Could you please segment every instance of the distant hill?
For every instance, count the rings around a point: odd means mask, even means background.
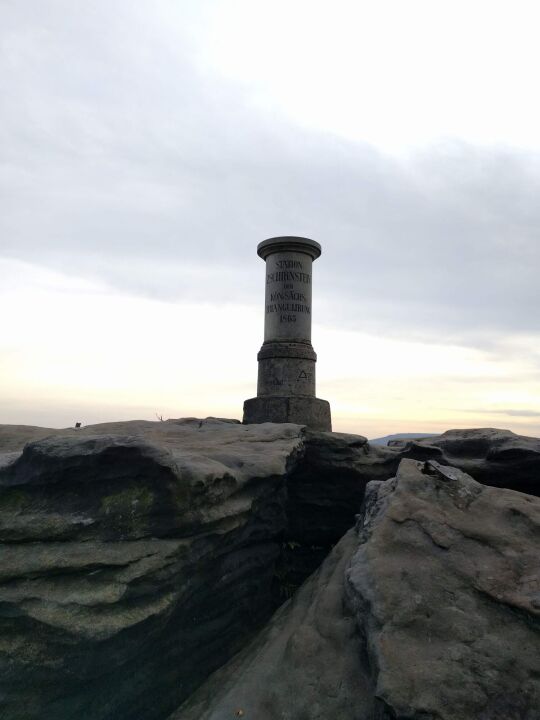
[[[388,442],[394,440],[406,439],[410,439],[410,440],[436,436],[439,434],[433,433],[398,433],[389,435],[379,438],[369,440],[370,444],[381,445],[388,445]]]

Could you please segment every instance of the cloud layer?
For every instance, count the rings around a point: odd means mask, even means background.
[[[192,5],[186,4],[184,26],[170,25],[170,5],[161,2],[154,13],[144,2],[135,11],[131,3],[94,3],[82,12],[70,2],[3,4],[2,147],[2,255],[100,279],[129,292],[158,298],[260,301],[260,269],[253,253],[257,241],[276,234],[303,234],[321,241],[325,253],[317,268],[319,316],[324,322],[363,329],[486,345],[509,333],[536,333],[540,330],[538,269],[540,265],[540,161],[537,155],[507,148],[476,148],[454,140],[404,158],[394,158],[366,145],[294,126],[281,115],[255,108],[245,91],[197,64],[192,45],[200,18]]]

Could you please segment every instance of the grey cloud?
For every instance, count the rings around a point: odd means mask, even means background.
[[[463,411],[465,412],[479,414],[498,414],[507,416],[512,417],[540,417],[540,411],[536,411],[524,409],[500,409],[496,410],[490,409],[468,409]]]
[[[540,158],[509,149],[472,147],[457,142],[438,145],[405,161],[390,158],[367,146],[295,127],[276,114],[256,110],[246,92],[221,80],[193,61],[192,31],[197,21],[196,3],[185,3],[185,27],[168,27],[167,3],[94,2],[84,7],[68,2],[4,3],[1,10],[3,66],[0,182],[2,198],[0,254],[105,281],[123,291],[160,298],[261,303],[262,266],[255,254],[255,243],[274,234],[310,235],[323,244],[324,257],[316,264],[316,317],[323,322],[393,335],[466,343],[487,348],[511,333],[540,333],[538,270],[540,266]]]

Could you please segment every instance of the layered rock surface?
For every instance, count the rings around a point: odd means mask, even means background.
[[[347,600],[366,638],[366,646],[375,683],[375,695],[387,717],[488,720],[511,719],[534,720],[540,717],[540,583],[539,570],[540,530],[540,500],[518,492],[483,486],[462,472],[430,461],[426,464],[404,460],[394,481],[370,485],[359,530],[359,547],[346,574]]]
[[[540,538],[540,500],[520,493],[482,486],[458,469],[404,459],[394,480],[370,483],[358,530],[345,536],[319,570],[275,616],[251,645],[213,676],[169,720],[225,720],[234,716],[264,720],[321,720],[332,717],[342,720],[406,719],[419,720],[535,720],[540,718],[540,589],[538,569]]]
[[[212,671],[229,658],[273,610],[272,587],[285,521],[283,493],[286,470],[302,443],[296,426],[267,426],[253,429],[233,423],[137,423],[54,436],[29,444],[17,459],[12,454],[0,473],[0,538],[3,542],[0,593],[0,716],[5,719],[56,718],[161,718],[182,700]]]
[[[209,679],[169,720],[226,720],[237,717],[260,720],[326,720],[333,717],[342,720],[358,720],[372,717],[374,698],[366,662],[362,662],[364,646],[354,615],[345,608],[344,580],[345,572],[358,545],[355,530],[350,530],[334,549],[318,571],[304,583],[293,599],[280,608],[265,628],[248,647]]]
[[[417,459],[434,459],[443,464],[458,467],[480,482],[497,487],[506,487],[530,494],[540,495],[540,438],[521,436],[507,430],[486,428],[467,430],[450,430],[439,436],[426,438],[416,441],[395,441],[391,444],[402,456]]]
[[[382,482],[395,475],[402,457],[418,452],[483,473],[490,450],[456,452],[433,441],[396,448],[372,447],[360,436],[313,432],[295,424],[243,426],[234,421],[189,419],[176,421],[112,423],[75,430],[53,430],[21,426],[0,426],[0,716],[4,720],[69,720],[78,716],[91,720],[162,720],[189,697],[213,671],[223,666],[232,704],[255,693],[249,717],[297,720],[332,716],[342,718],[401,717],[430,718],[417,713],[418,699],[393,700],[381,679],[388,665],[390,679],[401,672],[377,647],[375,631],[370,631],[371,609],[402,589],[404,604],[410,605],[409,579],[390,581],[410,555],[410,583],[422,566],[416,545],[407,536],[395,545],[380,545],[378,532],[388,522],[388,541],[400,524],[389,520],[384,509],[407,491],[406,468],[433,494],[424,502],[429,523],[440,522],[427,511],[444,497],[443,487],[480,487],[478,498],[495,491],[468,480],[437,480],[438,466],[401,465],[398,481]],[[537,522],[519,504],[492,520],[509,543],[503,553],[530,570],[523,527],[532,538]],[[377,601],[362,586],[362,575],[344,574],[354,552],[374,553],[373,564],[392,568],[387,581],[376,575],[372,586],[385,589]],[[227,717],[224,689],[215,675],[212,696],[203,687],[178,717],[197,707],[202,717]],[[256,657],[248,648],[234,658],[235,672],[225,663],[247,644],[285,598],[293,594],[336,544],[326,563],[295,595],[259,639]],[[534,443],[514,435],[526,448],[517,455],[518,478],[533,477],[539,466]],[[360,539],[352,532],[339,542],[354,523],[370,480],[368,514]],[[379,608],[375,616],[387,630],[380,645],[388,648],[395,627]],[[511,453],[496,482],[513,486]],[[481,541],[466,548],[471,557],[487,562]],[[496,643],[501,622],[498,615],[486,616]],[[259,692],[267,675],[276,690],[270,699]],[[483,432],[484,446],[497,446],[499,436]],[[535,605],[511,610],[527,618],[534,616]],[[393,566],[390,558],[401,550],[405,555]],[[397,714],[409,702],[413,715]],[[442,649],[450,639],[450,631],[438,642]],[[245,685],[237,687],[238,673],[245,677]],[[444,596],[432,595],[438,609]],[[450,590],[460,600],[460,584]],[[505,530],[511,519],[516,533]],[[349,567],[361,567],[359,557]]]
[[[309,574],[329,548],[354,523],[370,473],[365,437],[332,435],[312,441],[304,428],[293,425],[242,425],[227,420],[114,423],[65,432],[6,426],[0,430],[0,534],[2,561],[0,568],[0,716],[5,720],[72,718],[163,718],[211,672],[225,662]],[[398,460],[390,451],[377,451],[372,457],[378,473],[391,473]],[[324,534],[316,535],[320,516],[326,515]],[[315,453],[322,474],[318,477],[312,458]],[[301,524],[289,520],[296,514],[304,518]]]

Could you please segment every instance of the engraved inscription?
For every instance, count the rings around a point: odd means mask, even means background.
[[[280,260],[275,263],[276,269],[298,269],[302,270],[303,266],[302,262],[297,260]]]
[[[289,282],[293,281],[300,282],[307,284],[311,284],[311,276],[307,273],[299,271],[278,271],[267,273],[267,284],[274,282]]]
[[[273,272],[267,273],[267,284],[275,283],[281,286],[279,290],[270,291],[270,302],[266,306],[266,314],[279,313],[279,323],[295,323],[297,319],[296,313],[311,315],[311,309],[305,293],[295,289],[294,282],[307,284],[311,284],[311,275],[303,271],[303,263],[298,260],[284,260],[275,261]]]
[[[311,312],[310,306],[297,303],[271,303],[266,305],[266,310],[267,314],[275,312],[297,312],[304,313],[309,315]]]
[[[267,324],[265,322],[265,337],[272,337],[276,332],[278,337],[309,337],[311,324],[311,261],[304,260],[302,256],[278,256],[267,259],[266,282],[266,293],[265,312]]]
[[[304,303],[306,302],[306,297],[304,293],[292,291],[287,291],[279,292],[281,291],[271,292],[270,297],[271,302],[290,301],[288,300]]]

